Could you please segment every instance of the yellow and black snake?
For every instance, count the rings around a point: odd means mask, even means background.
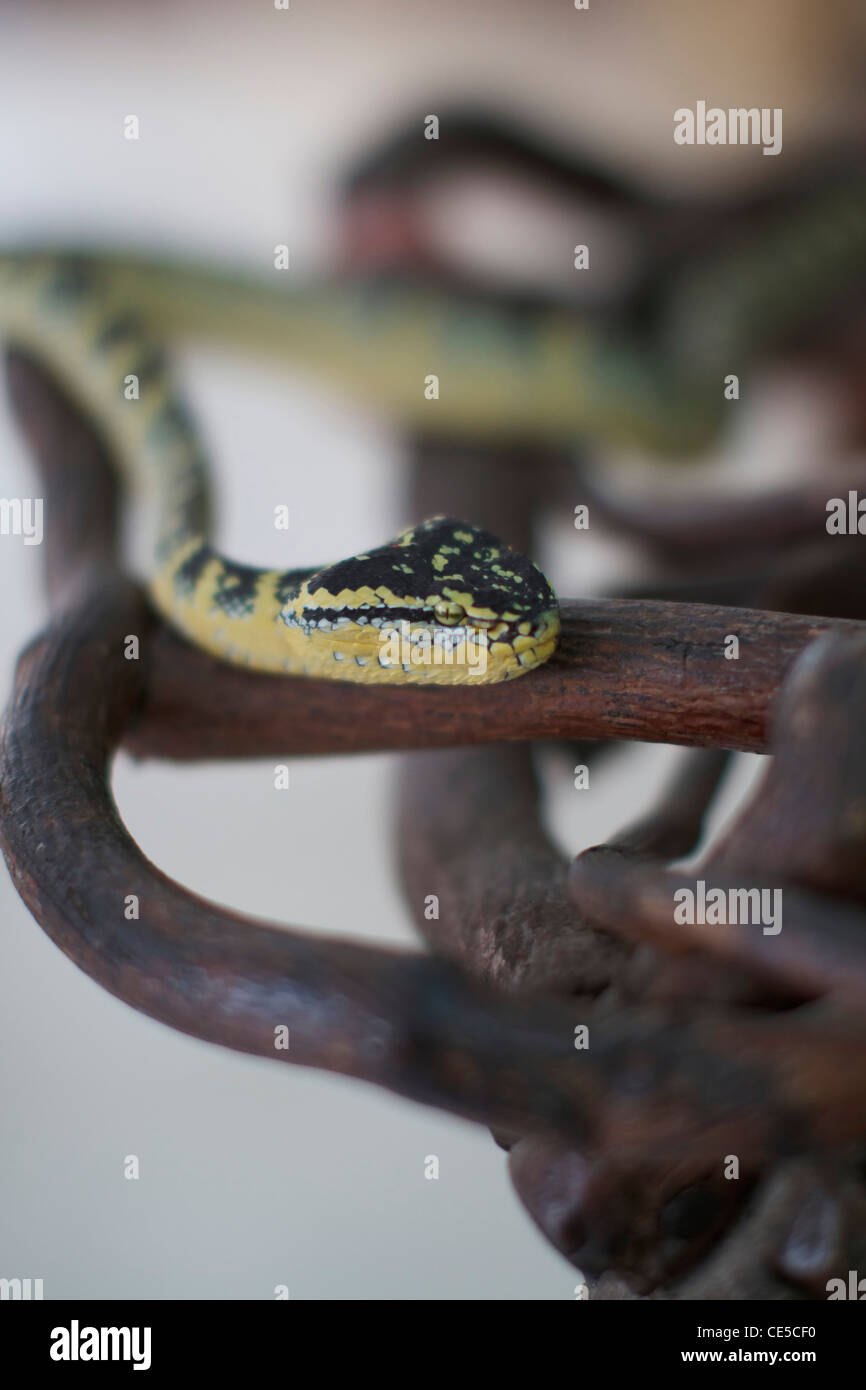
[[[361,682],[488,683],[519,676],[546,660],[554,650],[560,625],[556,597],[544,575],[527,559],[481,528],[439,516],[403,532],[392,542],[318,570],[279,571],[237,564],[219,555],[210,542],[208,473],[191,419],[172,385],[162,353],[136,313],[121,308],[100,270],[72,259],[29,257],[0,260],[0,317],[7,342],[36,354],[96,420],[124,468],[155,481],[159,508],[151,593],[162,614],[196,644],[230,661],[262,670]]]

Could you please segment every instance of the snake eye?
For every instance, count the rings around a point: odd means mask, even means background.
[[[445,625],[455,625],[464,617],[465,611],[461,605],[451,600],[443,599],[437,602],[434,607],[434,613],[439,622]]]

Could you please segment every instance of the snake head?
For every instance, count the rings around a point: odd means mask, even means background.
[[[512,550],[490,532],[458,520],[438,516],[407,530],[386,545],[312,573],[283,608],[281,617],[293,640],[302,643],[304,667],[312,674],[334,675],[334,662],[342,663],[339,677],[352,680],[450,684],[494,682],[518,676],[547,660],[555,648],[560,625],[556,597],[544,574],[525,556]]]

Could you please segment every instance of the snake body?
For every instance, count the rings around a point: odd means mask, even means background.
[[[832,177],[750,233],[742,231],[705,258],[695,258],[665,291],[650,327],[612,323],[551,303],[518,304],[406,279],[296,284],[293,275],[245,273],[197,262],[108,251],[73,252],[78,265],[99,271],[116,301],[145,309],[147,324],[163,341],[200,336],[287,359],[294,367],[339,384],[411,430],[454,437],[565,442],[575,439],[689,458],[713,442],[725,417],[724,377],[747,369],[761,354],[787,343],[862,290],[866,261],[866,176],[856,169]],[[69,250],[0,251],[0,262],[15,278],[34,263],[67,258]],[[424,382],[435,373],[440,396],[428,400]]]
[[[155,483],[159,509],[150,591],[161,614],[195,643],[224,659],[262,670],[361,682],[459,684],[465,682],[489,683],[521,675],[544,661],[554,650],[559,629],[557,601],[545,576],[525,557],[511,550],[490,533],[463,521],[437,517],[405,531],[390,543],[321,569],[279,571],[238,564],[220,555],[211,542],[208,472],[192,420],[173,386],[162,351],[137,314],[121,307],[98,269],[70,259],[34,258],[0,261],[0,317],[7,341],[44,359],[68,392],[96,418],[122,467]]]

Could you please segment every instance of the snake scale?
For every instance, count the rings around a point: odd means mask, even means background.
[[[788,336],[845,291],[866,265],[866,182],[857,178],[836,183],[762,234],[755,244],[699,267],[673,295],[662,327],[650,341],[626,339],[587,317],[546,305],[532,311],[449,295],[440,288],[392,281],[285,288],[199,266],[120,255],[21,251],[0,253],[0,335],[46,362],[72,396],[97,420],[125,471],[155,481],[159,511],[150,589],[159,611],[192,641],[224,659],[264,670],[360,682],[456,684],[505,680],[530,671],[553,654],[559,629],[557,598],[541,570],[493,536],[468,522],[436,517],[409,529],[387,544],[318,570],[267,570],[231,562],[212,546],[208,470],[194,425],[171,380],[160,342],[168,336],[205,333],[277,352],[363,392],[410,428],[473,436],[591,439],[689,455],[714,439],[723,410],[722,380],[754,352]],[[423,386],[430,373],[441,378],[441,397],[428,400]],[[472,644],[483,650],[484,661],[465,659]],[[393,632],[404,635],[404,645],[385,647]]]

